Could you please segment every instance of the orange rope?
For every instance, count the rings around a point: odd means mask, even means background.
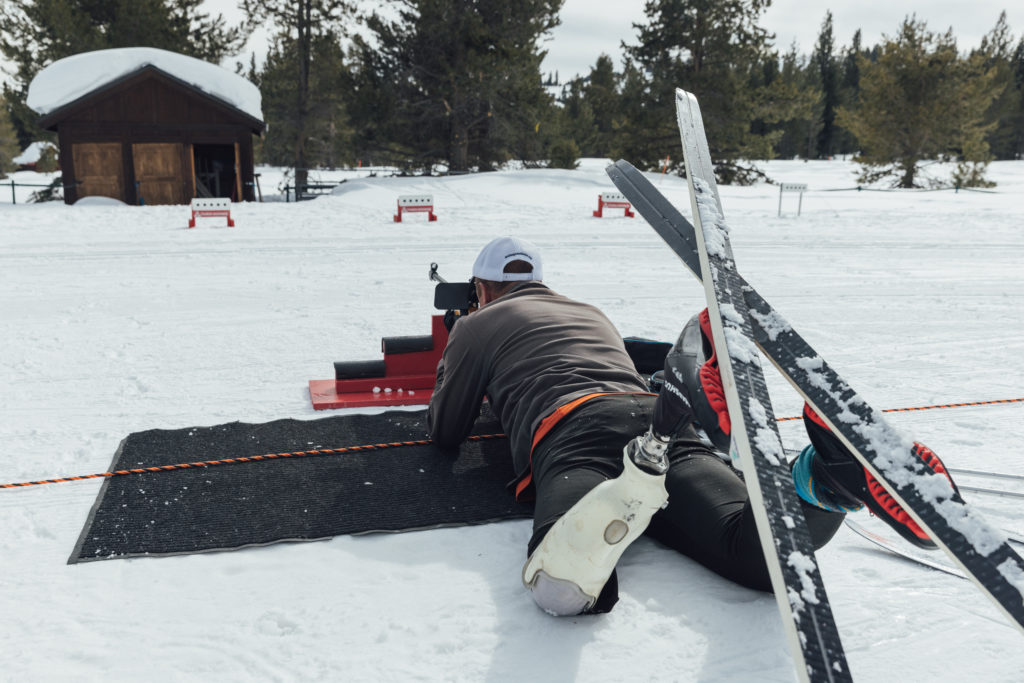
[[[244,457],[121,470],[84,475],[24,482],[0,484],[0,489],[9,489],[22,488],[40,485],[127,475],[149,473],[244,463],[285,458],[348,453],[409,446],[431,445],[432,439],[361,445],[340,448],[268,454]],[[1023,398],[1007,399],[887,409],[881,412],[906,412],[938,409],[1016,403],[1024,402]],[[470,440],[483,440],[505,438],[503,433],[469,436]],[[778,422],[802,419],[799,415],[788,417],[777,418]]]
[[[362,445],[340,448],[278,453],[186,463],[122,470],[85,475],[16,483],[0,484],[0,488],[8,489],[99,478],[107,478],[132,474],[139,474],[224,465],[306,456],[338,454],[410,446],[429,445],[433,440],[418,440]],[[481,440],[501,438],[506,435],[500,434],[474,435],[467,438],[473,440]]]
[[[1024,402],[1024,397],[1020,398],[971,402],[933,405],[914,407],[894,408],[881,410],[882,413],[905,412],[920,411],[933,409],[966,407]],[[788,417],[777,418],[777,422],[797,420],[801,419],[801,416],[792,416]]]

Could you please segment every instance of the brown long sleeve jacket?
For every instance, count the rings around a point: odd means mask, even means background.
[[[528,282],[516,287],[455,324],[438,367],[435,389],[428,410],[428,425],[434,440],[443,448],[456,447],[470,433],[485,395],[510,440],[513,463],[518,477],[528,473],[533,436],[543,419],[565,404],[593,393],[636,393],[648,390],[627,353],[620,334],[604,314],[595,307],[558,294],[539,282]]]

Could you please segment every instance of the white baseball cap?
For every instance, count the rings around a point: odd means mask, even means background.
[[[472,275],[477,278],[496,282],[509,281],[542,281],[542,262],[538,248],[532,243],[522,239],[511,237],[500,237],[493,240],[484,247],[479,254],[473,266]],[[508,263],[519,260],[532,264],[533,269],[532,273],[503,273],[504,268]]]

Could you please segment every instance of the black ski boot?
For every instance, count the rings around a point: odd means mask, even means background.
[[[712,340],[708,310],[704,309],[688,321],[673,348],[674,353],[678,348],[678,354],[671,364],[666,360],[666,374],[673,371],[678,374],[682,390],[693,410],[696,424],[705,432],[714,446],[724,454],[730,453],[731,425],[716,354]]]

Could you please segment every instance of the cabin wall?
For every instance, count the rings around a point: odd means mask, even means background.
[[[149,73],[121,84],[69,111],[57,124],[66,203],[74,203],[81,196],[90,196],[96,187],[111,188],[114,178],[119,178],[121,199],[127,203],[175,204],[189,202],[195,191],[190,147],[197,144],[238,145],[237,171],[242,200],[254,201],[252,123],[227,106],[222,106],[202,95],[156,73]],[[113,168],[117,158],[110,149],[110,144],[120,144],[120,168]],[[76,168],[75,159],[88,160],[89,168]]]

